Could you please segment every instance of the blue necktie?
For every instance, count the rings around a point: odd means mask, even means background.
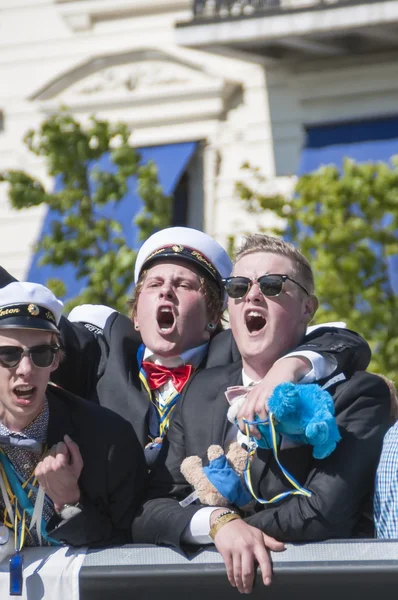
[[[4,435],[0,435],[0,446],[17,447],[37,454],[41,454],[43,450],[43,445],[39,442],[33,439],[29,439],[21,437]]]

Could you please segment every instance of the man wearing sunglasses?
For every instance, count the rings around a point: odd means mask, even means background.
[[[53,376],[55,382],[80,396],[110,408],[128,420],[133,426],[142,445],[146,447],[148,465],[155,460],[183,386],[195,370],[230,364],[240,357],[230,330],[222,331],[220,321],[224,306],[225,293],[222,279],[230,276],[232,264],[225,250],[210,236],[198,230],[182,227],[173,227],[156,232],[142,246],[137,257],[134,276],[135,287],[129,317],[103,307],[88,305],[73,310],[74,323],[62,318],[60,328],[67,357]],[[311,332],[292,356],[283,360],[270,371],[264,381],[250,395],[242,414],[251,415],[258,404],[262,404],[275,385],[283,380],[296,380],[312,370],[312,379],[317,380],[342,372],[352,373],[355,369],[366,369],[370,359],[370,350],[365,341],[353,332],[329,327]],[[10,276],[0,268],[0,284]],[[173,379],[175,367],[179,381]]]
[[[217,509],[188,503],[192,489],[179,471],[182,461],[189,456],[199,456],[206,465],[208,448],[213,444],[221,445],[226,451],[230,442],[243,440],[238,427],[227,421],[228,404],[225,393],[229,387],[242,386],[249,387],[266,377],[278,360],[302,341],[318,306],[311,267],[306,259],[297,249],[281,240],[263,235],[255,235],[247,238],[238,252],[231,276],[225,280],[231,329],[242,359],[240,363],[199,373],[193,377],[178,407],[158,464],[151,478],[149,497],[141,513],[133,523],[133,538],[136,543],[152,543],[176,545],[214,543],[225,561],[229,582],[241,592],[250,593],[253,583],[256,563],[260,566],[264,585],[271,583],[271,567],[267,549],[278,551],[284,548],[282,542],[302,542],[351,537],[359,525],[366,500],[370,497],[384,434],[390,425],[390,393],[385,381],[374,375],[363,372],[356,373],[348,381],[343,374],[329,382],[328,390],[334,396],[336,416],[342,438],[333,453],[323,460],[314,460],[310,446],[295,444],[285,437],[278,452],[280,463],[300,485],[310,490],[312,495],[289,495],[282,500],[270,503],[257,503],[252,514],[238,513],[236,507]],[[251,465],[252,495],[263,500],[268,500],[293,489],[271,451],[259,448]],[[262,417],[266,418],[266,409],[262,406]],[[247,445],[251,442],[246,438],[241,442]]]
[[[146,472],[143,452],[130,424],[111,411],[87,402],[49,383],[50,376],[58,367],[61,357],[59,324],[63,304],[44,286],[27,282],[13,282],[0,290],[0,511],[8,532],[21,529],[21,523],[26,523],[24,539],[26,545],[56,545],[65,543],[72,546],[128,543],[130,535],[129,525],[142,497]]]

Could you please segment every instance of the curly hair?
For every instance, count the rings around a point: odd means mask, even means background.
[[[204,296],[207,302],[207,307],[210,318],[217,320],[218,324],[214,332],[216,333],[223,329],[221,321],[223,310],[223,299],[220,295],[220,292],[215,281],[206,276],[201,274],[195,269],[198,275],[200,283],[200,290]],[[148,271],[144,270],[140,275],[137,283],[134,289],[132,297],[128,302],[129,312],[129,317],[133,321],[137,314],[137,310],[138,300],[144,284]]]

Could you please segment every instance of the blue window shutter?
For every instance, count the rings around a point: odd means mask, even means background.
[[[165,194],[170,196],[174,192],[190,161],[198,145],[197,141],[184,143],[138,148],[141,158],[141,163],[144,164],[150,160],[154,161],[158,168],[158,178]],[[99,215],[118,220],[123,225],[123,232],[128,245],[136,250],[142,242],[138,242],[138,230],[134,222],[135,216],[141,211],[143,204],[137,192],[137,179],[133,176],[128,183],[128,191],[124,198],[118,203],[110,203],[96,209]],[[65,283],[67,290],[66,300],[78,295],[85,284],[84,279],[77,280],[75,276],[75,268],[71,265],[56,267],[49,265],[40,266],[41,253],[34,255],[27,275],[27,280],[45,284],[48,279],[53,278],[61,279]],[[39,239],[49,233],[52,221],[59,218],[59,214],[49,209],[44,219]],[[112,162],[109,154],[104,154],[93,167],[98,166],[102,170],[113,171],[117,168]],[[61,189],[62,181],[58,179],[55,183],[55,189]]]

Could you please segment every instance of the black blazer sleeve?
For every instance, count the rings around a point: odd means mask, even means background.
[[[102,334],[96,334],[91,332],[82,323],[71,323],[63,316],[60,323],[61,339],[63,348],[65,355],[58,368],[52,375],[52,380],[59,385],[69,391],[83,398],[98,402],[96,391],[96,387],[98,379],[98,372],[102,361],[107,352],[107,344]]]
[[[371,357],[371,352],[368,343],[357,333],[348,329],[325,327],[318,328],[306,336],[298,347],[290,351],[312,351],[324,355],[331,355],[337,363],[333,376],[343,372],[348,377],[360,370],[364,370],[368,367]],[[239,353],[230,328],[214,336],[209,346],[209,350],[206,362],[206,368],[227,365],[240,359]]]
[[[96,428],[97,423],[95,417],[86,427],[99,436],[103,433],[105,438],[101,440],[102,448],[96,451],[86,446],[82,440],[79,444],[86,469],[79,481],[82,509],[81,513],[66,521],[60,521],[54,516],[46,528],[50,537],[72,546],[86,546],[120,545],[131,542],[131,522],[143,500],[147,477],[146,466],[143,451],[131,425],[118,416],[101,407],[95,407],[102,411],[106,422]],[[103,431],[106,426],[107,432]]]
[[[371,357],[371,351],[367,342],[357,333],[348,329],[335,328],[331,327],[319,327],[305,337],[302,343],[294,351],[304,351],[306,350],[333,356],[337,363],[337,367],[334,375],[342,372],[347,376],[351,376],[357,371],[364,370],[368,367]]]
[[[351,536],[353,529],[359,518],[362,506],[372,492],[375,474],[382,446],[383,438],[390,424],[390,394],[386,383],[378,376],[367,373],[358,373],[349,381],[341,385],[335,395],[336,416],[342,438],[334,452],[324,460],[312,460],[312,466],[303,485],[312,491],[312,497],[291,496],[281,504],[269,505],[246,519],[248,523],[257,527],[269,535],[279,540],[297,542],[323,540],[329,538],[347,538]],[[257,490],[261,495],[261,482]]]

